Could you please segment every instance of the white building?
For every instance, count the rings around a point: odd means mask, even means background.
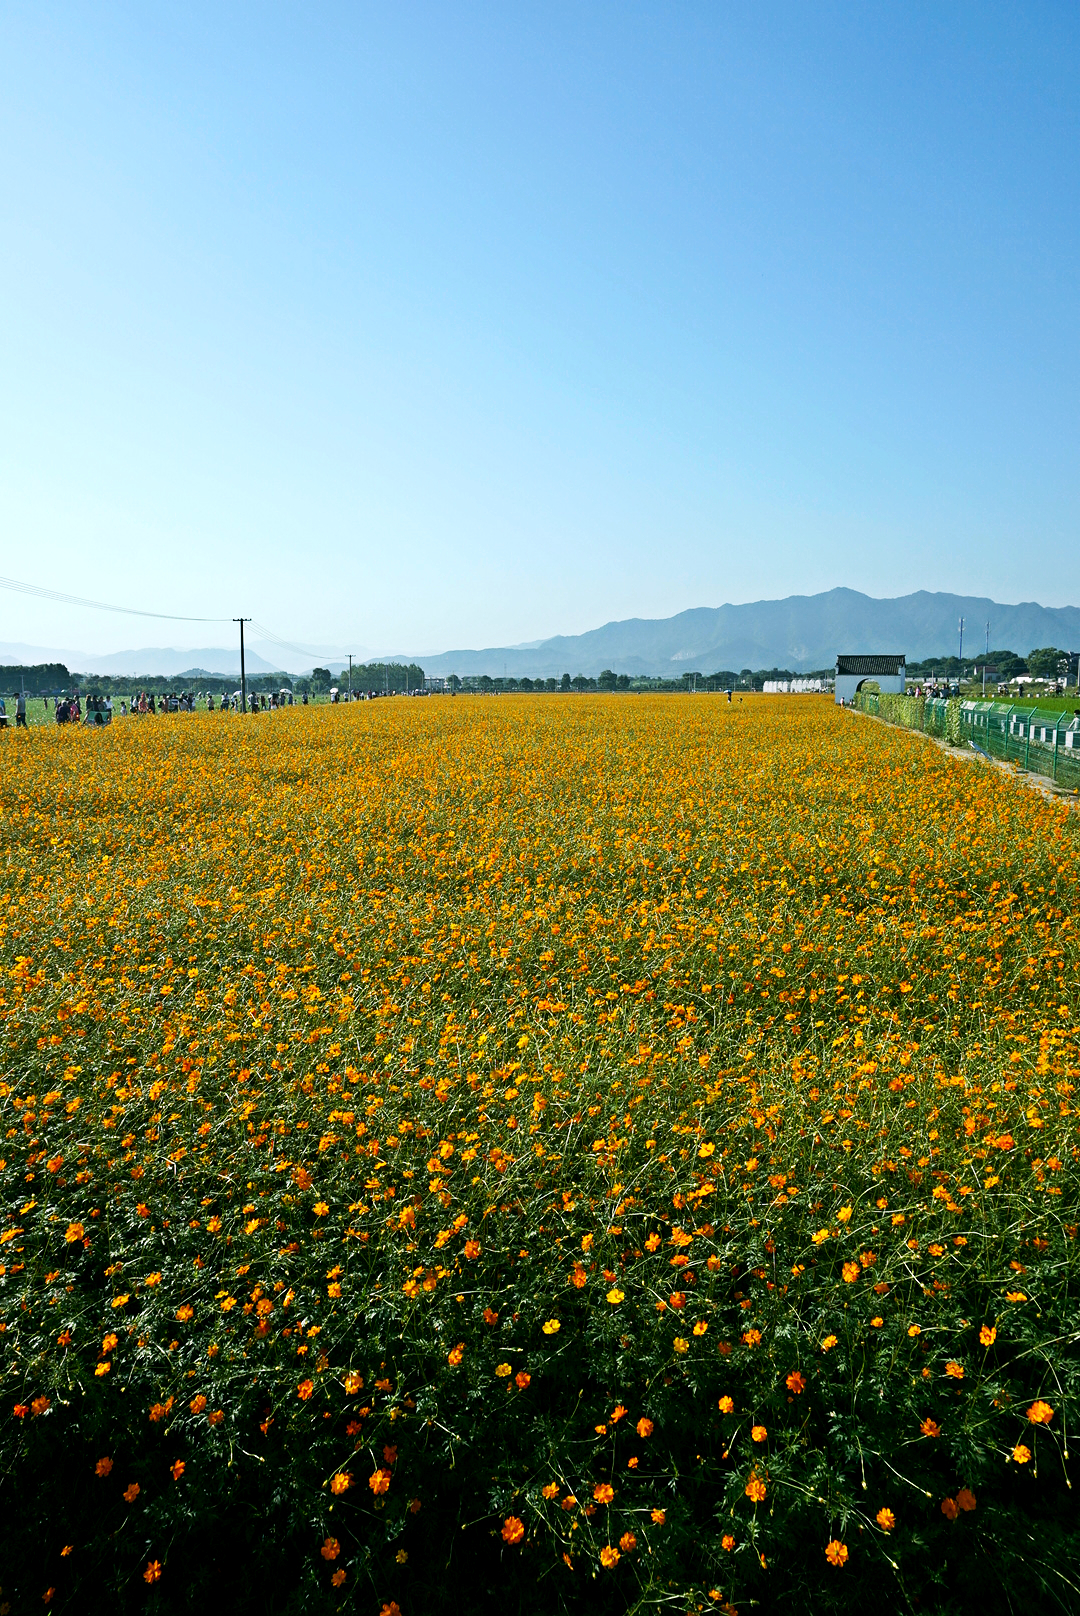
[[[827,687],[826,682],[821,679],[803,678],[796,678],[791,680],[766,680],[763,684],[763,693],[769,694],[784,693],[824,693]]]

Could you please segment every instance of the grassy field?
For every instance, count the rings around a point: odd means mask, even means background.
[[[817,703],[585,697],[382,703],[285,711],[265,723],[210,715],[5,737],[0,902],[4,1226],[0,1235],[0,1608],[21,1611],[548,1612],[732,1610],[969,1612],[1080,1609],[1067,1431],[1078,1415],[1077,817],[997,772],[956,764],[919,738]]]

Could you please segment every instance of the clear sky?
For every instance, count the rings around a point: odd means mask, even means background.
[[[297,642],[415,651],[524,641],[620,618],[848,585],[881,596],[935,588],[1060,604],[1077,602],[1080,11],[1074,3],[771,3],[767,0],[516,4],[73,4],[9,0],[0,13],[0,573],[74,593],[177,613],[254,616]],[[0,592],[0,639],[93,649],[231,643],[231,630],[104,617]]]

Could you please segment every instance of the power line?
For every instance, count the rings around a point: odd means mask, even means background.
[[[96,601],[17,580],[0,577],[0,588],[59,603],[109,612],[172,621],[207,623],[226,623],[234,619],[223,617],[186,616],[149,611]],[[251,625],[257,637],[282,648],[291,650],[303,657],[316,657],[320,654],[309,647],[300,646],[276,634],[264,625],[252,619],[246,619]]]
[[[212,623],[227,623],[229,618],[183,616],[153,612],[91,600],[8,578],[0,578],[0,587],[13,591],[61,603],[110,612],[173,621]]]
[[[270,642],[282,648],[289,649],[304,657],[317,657],[321,654],[308,647],[300,646],[277,635],[256,620],[251,619],[252,627],[257,638]]]

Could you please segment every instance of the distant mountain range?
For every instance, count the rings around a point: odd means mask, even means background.
[[[800,673],[833,667],[837,653],[903,652],[911,662],[957,653],[959,617],[965,617],[964,654],[976,662],[984,648],[987,621],[990,625],[990,648],[1025,655],[1036,647],[1080,650],[1080,607],[1048,607],[1031,602],[1007,606],[984,598],[923,591],[892,599],[877,599],[844,587],[814,595],[688,610],[666,619],[627,619],[574,636],[557,636],[523,645],[384,658],[419,662],[430,675],[541,677],[582,674],[594,677],[607,668],[619,674],[679,677],[683,672],[781,668]],[[23,664],[62,661],[74,672],[141,675],[198,673],[239,674],[239,649],[205,648],[187,651],[153,647],[101,655],[8,642],[0,644],[0,663]],[[245,665],[253,674],[284,670],[299,674],[311,671],[300,656],[283,650],[273,662],[248,648]],[[326,648],[318,663],[337,675],[346,663],[340,652]],[[358,647],[355,660],[384,660]]]
[[[48,648],[19,642],[0,642],[0,664],[31,665],[50,662],[63,662],[72,672],[133,677],[168,676],[205,673],[240,676],[239,646],[182,650],[172,648],[152,647],[102,654],[69,649]],[[273,661],[268,661],[249,645],[245,649],[245,668],[252,675],[286,670],[295,674],[310,673],[314,660],[289,651],[281,651]],[[347,658],[329,651],[316,662],[334,672],[347,665]],[[364,660],[362,651],[354,660]]]
[[[990,623],[990,648],[1025,655],[1033,648],[1052,645],[1064,650],[1080,649],[1080,607],[1047,608],[1035,603],[1006,605],[984,598],[923,591],[892,599],[876,599],[845,587],[815,595],[688,610],[666,619],[632,619],[610,623],[580,635],[554,637],[525,646],[455,651],[419,658],[428,674],[548,677],[565,673],[595,676],[605,669],[632,675],[679,677],[682,672],[782,668],[801,673],[833,667],[837,653],[903,652],[911,662],[958,652],[960,616],[965,618],[964,653],[975,661],[985,646],[986,623]]]

